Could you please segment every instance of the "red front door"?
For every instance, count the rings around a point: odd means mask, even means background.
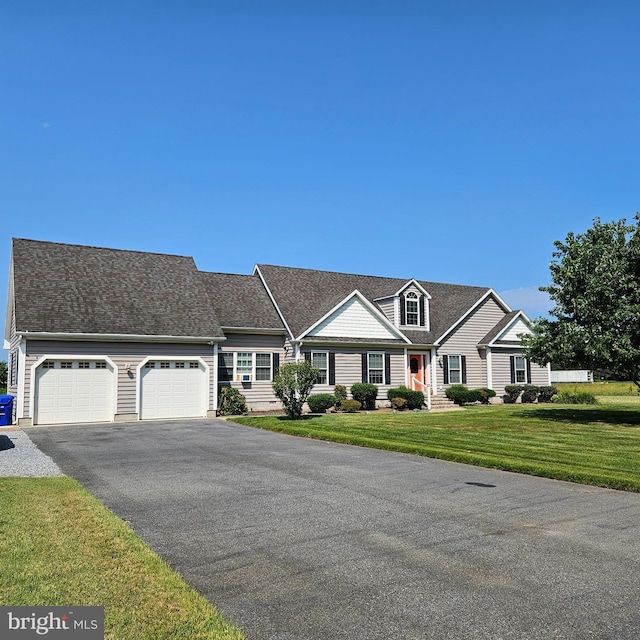
[[[413,390],[426,392],[425,366],[424,365],[424,354],[410,354],[409,357],[410,382],[409,387]]]

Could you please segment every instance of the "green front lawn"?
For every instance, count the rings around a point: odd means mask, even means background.
[[[333,414],[311,417],[301,421],[293,421],[277,417],[234,417],[233,421],[251,426],[295,435],[408,453],[546,477],[633,491],[640,491],[640,406],[635,398],[619,398],[597,406],[523,405],[472,406],[460,411],[424,413],[387,413]]]
[[[188,585],[120,520],[70,478],[0,478],[0,606],[105,606],[105,638],[109,640],[243,640],[241,632],[223,620],[217,611]]]

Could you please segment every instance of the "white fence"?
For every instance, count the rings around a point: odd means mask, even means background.
[[[561,371],[551,371],[551,383],[568,383],[593,382],[593,372],[588,370],[565,370]]]

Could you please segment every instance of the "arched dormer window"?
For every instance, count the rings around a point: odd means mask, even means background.
[[[419,325],[419,302],[418,295],[414,292],[408,292],[405,297],[405,325]]]

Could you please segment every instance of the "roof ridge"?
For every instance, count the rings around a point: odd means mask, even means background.
[[[454,286],[477,289],[486,291],[492,289],[492,287],[480,285],[469,285],[465,284],[422,279],[415,277],[406,278],[395,276],[385,276],[338,271],[323,269],[318,269],[302,267],[294,267],[262,263],[257,263],[256,267],[270,267],[282,269],[331,274],[350,276],[360,278],[366,278],[404,282],[415,281],[419,283],[425,283],[449,286]]]
[[[35,243],[43,245],[53,245],[61,247],[73,247],[83,249],[90,249],[113,252],[164,256],[168,257],[187,258],[195,262],[194,256],[156,251],[146,251],[134,249],[126,249],[100,246],[81,244],[60,242],[34,239],[30,238],[19,238],[13,237],[12,241]]]

